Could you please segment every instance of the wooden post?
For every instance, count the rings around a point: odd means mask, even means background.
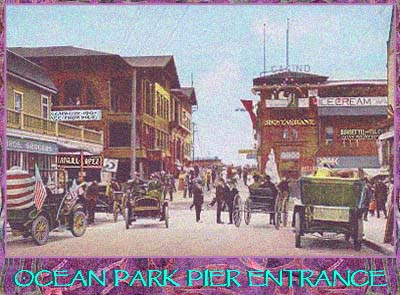
[[[132,91],[131,110],[131,157],[130,166],[131,164],[130,175],[133,180],[135,178],[136,166],[136,135],[137,137],[136,130],[136,115],[137,111],[136,107],[137,95],[137,81],[136,69],[133,70],[132,79],[132,88],[131,93]]]

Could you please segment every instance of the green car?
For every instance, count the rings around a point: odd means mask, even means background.
[[[308,233],[329,233],[344,234],[347,241],[352,237],[354,244],[354,248],[357,252],[361,250],[363,234],[363,221],[362,217],[365,192],[365,181],[358,179],[354,179],[334,177],[302,177],[300,181],[301,205],[294,206],[293,223],[295,230],[295,244],[296,248],[301,248],[301,237]]]

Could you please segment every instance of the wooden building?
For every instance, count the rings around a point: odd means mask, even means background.
[[[386,80],[333,81],[324,76],[298,72],[285,71],[270,75],[258,77],[253,80],[253,90],[260,95],[257,111],[256,137],[257,141],[257,157],[260,170],[264,172],[269,153],[273,149],[275,153],[280,175],[295,177],[305,174],[312,173],[317,165],[328,165],[333,168],[379,168],[379,163],[377,139],[384,131],[381,126],[386,123],[388,106]]]
[[[43,68],[29,60],[7,49],[7,170],[16,165],[24,170],[32,172],[36,163],[42,169],[50,169],[56,165],[56,158],[59,153],[65,150],[84,151],[92,153],[101,153],[103,146],[103,134],[94,130],[65,123],[50,120],[52,104],[58,93],[58,89]]]

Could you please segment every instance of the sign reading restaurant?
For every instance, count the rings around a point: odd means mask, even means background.
[[[338,107],[369,106],[387,106],[388,102],[386,97],[319,97],[318,100],[318,106],[321,107]]]
[[[265,121],[265,126],[315,126],[316,124],[316,120],[314,119],[282,119],[272,120],[270,119]]]
[[[101,120],[102,116],[102,111],[100,110],[73,110],[69,111],[52,111],[50,114],[50,120],[55,121],[92,121]]]

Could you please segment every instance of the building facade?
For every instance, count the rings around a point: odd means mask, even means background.
[[[57,95],[57,88],[44,69],[31,61],[7,49],[7,169],[17,166],[27,171],[32,171],[36,163],[41,170],[55,168],[57,156],[65,149],[72,149],[76,151],[84,151],[92,153],[101,153],[103,137],[101,132],[90,129],[50,120],[52,102]]]
[[[56,120],[65,121],[76,126],[82,126],[102,132],[104,136],[104,145],[103,156],[107,158],[118,159],[118,165],[117,178],[123,181],[129,179],[132,172],[131,166],[135,164],[135,152],[132,140],[135,126],[132,122],[136,116],[132,111],[134,98],[132,89],[135,83],[133,70],[120,56],[112,54],[69,46],[58,46],[54,47],[24,48],[11,48],[12,51],[21,55],[45,68],[58,90],[57,95],[53,97],[52,104],[53,115],[60,117]],[[84,111],[92,116],[76,116],[77,112]]]
[[[286,71],[274,74],[253,79],[253,91],[261,96],[257,108],[255,129],[257,145],[257,157],[259,169],[264,172],[271,149],[274,153],[280,175],[290,177],[296,177],[313,172],[316,166],[328,165],[333,168],[379,168],[379,160],[377,139],[384,131],[383,126],[387,121],[388,102],[387,97],[387,80],[333,81],[324,76],[298,72]]]

